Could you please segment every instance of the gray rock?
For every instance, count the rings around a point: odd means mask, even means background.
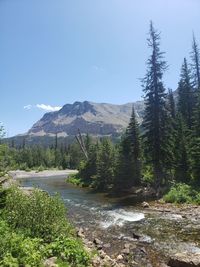
[[[66,104],[58,111],[46,113],[38,122],[36,122],[28,132],[28,136],[43,136],[47,135],[52,136],[58,133],[58,137],[62,137],[71,136],[77,134],[77,128],[84,134],[88,133],[91,135],[102,136],[110,134],[118,134],[122,133],[127,126],[129,122],[132,110],[133,103],[129,103],[122,105],[111,104],[105,103],[97,103],[86,101],[82,102],[76,102],[72,104]],[[138,121],[141,122],[143,114],[144,108],[144,101],[138,101],[134,103],[134,105]]]
[[[200,253],[194,253],[184,252],[182,253],[178,253],[171,257],[168,263],[169,266],[174,267],[200,267]]]
[[[102,241],[97,238],[95,238],[93,242],[95,245],[102,245],[104,243]]]
[[[58,265],[56,263],[57,257],[52,257],[50,258],[45,260],[44,263],[44,267],[58,267]]]
[[[149,203],[144,201],[142,204],[142,207],[145,208],[149,208],[150,207]]]
[[[117,261],[123,260],[123,255],[119,254],[121,255],[118,255],[116,259],[117,259]]]
[[[129,255],[130,253],[130,249],[129,248],[125,248],[121,251],[122,253],[123,254]]]
[[[102,246],[105,248],[110,248],[111,246],[111,244],[109,243],[105,244]]]
[[[85,238],[84,232],[83,228],[79,228],[79,230],[77,232],[77,236],[81,238]]]

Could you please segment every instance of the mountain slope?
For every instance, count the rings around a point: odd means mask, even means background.
[[[33,136],[54,136],[57,132],[58,136],[71,136],[77,134],[77,130],[80,129],[81,133],[86,134],[97,136],[113,135],[117,135],[121,133],[125,128],[128,124],[131,114],[133,103],[129,103],[122,105],[118,105],[103,103],[95,103],[87,101],[83,102],[76,102],[72,104],[67,104],[62,107],[59,111],[47,113],[37,122],[36,122],[28,132],[28,135]],[[140,121],[143,115],[144,107],[144,101],[138,101],[134,103],[134,105],[138,121]]]

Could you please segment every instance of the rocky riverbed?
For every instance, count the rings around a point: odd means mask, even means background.
[[[106,264],[109,266],[123,266],[156,267],[169,266],[173,267],[180,266],[200,266],[200,206],[184,205],[179,206],[168,204],[164,204],[159,202],[137,203],[130,201],[121,202],[120,198],[110,197],[103,194],[96,194],[92,193],[86,189],[81,189],[65,183],[64,177],[59,176],[40,178],[42,177],[22,178],[21,183],[24,187],[36,186],[52,194],[56,192],[60,193],[68,209],[68,217],[77,229],[78,236],[82,238],[85,244],[88,249],[95,249],[99,251],[99,255],[93,260],[93,266],[102,266]]]

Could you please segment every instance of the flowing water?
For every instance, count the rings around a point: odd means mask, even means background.
[[[119,253],[125,242],[133,243],[140,247],[140,251],[145,254],[150,253],[156,263],[159,257],[164,258],[173,253],[186,251],[196,252],[200,252],[200,223],[198,218],[185,219],[181,216],[177,214],[157,213],[143,213],[139,206],[130,201],[130,203],[126,202],[126,207],[121,199],[108,197],[104,194],[93,193],[87,189],[82,189],[66,183],[66,178],[62,177],[41,178],[21,179],[21,185],[27,187],[34,186],[44,190],[52,195],[58,192],[61,196],[68,210],[68,216],[70,220],[75,226],[85,228],[90,238],[98,237],[105,243],[110,243],[111,247],[112,253]],[[134,260],[139,260],[143,259],[147,263],[144,255],[140,255],[140,259],[135,256]],[[149,265],[145,264],[141,266],[160,266],[158,265]],[[153,255],[153,250],[156,254]]]

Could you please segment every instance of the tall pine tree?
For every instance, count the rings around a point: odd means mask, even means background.
[[[185,122],[186,126],[191,130],[192,126],[194,111],[195,100],[194,91],[192,86],[191,75],[191,71],[188,66],[186,58],[184,58],[184,61],[182,65],[180,79],[178,87],[178,110],[180,113],[182,117]]]
[[[97,155],[97,162],[96,169],[97,167],[96,184],[96,189],[100,190],[101,191],[105,191],[109,189],[113,186],[114,175],[115,163],[115,155],[114,148],[110,140],[106,138],[102,140],[102,142],[99,147],[99,151]]]
[[[138,122],[137,122],[134,108],[133,106],[132,113],[129,124],[123,137],[120,144],[119,151],[116,177],[115,184],[116,189],[120,189],[121,190],[129,188],[133,186],[136,186],[140,184],[141,180],[141,151],[140,136]]]
[[[192,138],[190,154],[191,154],[191,162],[192,172],[194,180],[194,182],[200,185],[200,51],[194,35],[193,34],[192,50],[191,54],[192,64],[192,75],[194,88],[196,99],[196,104],[194,110],[194,120],[193,129],[192,134],[193,132]]]
[[[176,181],[181,182],[188,183],[190,180],[190,175],[189,168],[190,170],[189,155],[189,150],[188,133],[188,129],[185,123],[185,121],[180,113],[177,115],[176,124],[176,130],[177,130],[175,138],[175,177]]]
[[[167,67],[166,61],[162,58],[164,53],[160,51],[160,34],[154,28],[151,21],[149,34],[148,45],[151,50],[151,55],[147,62],[147,72],[145,78],[143,79],[143,83],[145,95],[145,113],[143,122],[144,134],[144,142],[145,154],[148,165],[149,164],[153,167],[156,189],[160,186],[164,177],[164,171],[165,159],[167,151],[166,134],[166,127],[165,123],[166,113],[166,95],[165,90],[162,79],[163,78],[163,74]]]
[[[166,130],[167,148],[168,153],[166,153],[166,164],[165,162],[166,168],[166,172],[169,176],[170,174],[170,179],[171,181],[174,177],[174,171],[173,173],[175,162],[175,138],[177,134],[176,115],[176,107],[173,93],[171,89],[168,90],[167,102],[166,107],[167,107],[166,126]]]
[[[194,81],[194,86],[197,91],[199,90],[200,92],[200,51],[194,35],[193,33],[192,49],[191,56],[192,64],[193,76],[192,74]]]

